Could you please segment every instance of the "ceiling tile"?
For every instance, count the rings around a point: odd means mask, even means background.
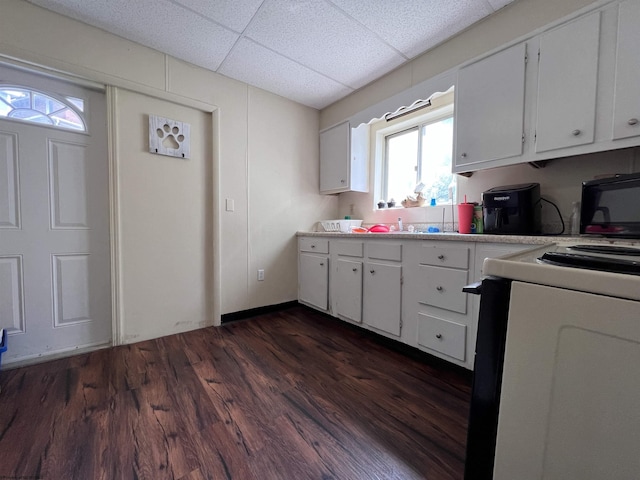
[[[204,19],[198,15],[166,0],[111,0],[107,2],[99,0],[31,0],[32,3],[54,10],[128,39],[209,69],[216,70],[237,39],[238,35],[222,27]]]
[[[272,92],[314,108],[320,109],[349,94],[352,90],[269,50],[243,37],[234,48],[219,70],[222,74]]]
[[[213,20],[239,33],[244,30],[264,0],[218,0],[214,1],[210,0],[171,0],[174,2],[182,5],[199,13],[204,16]]]
[[[487,0],[494,10],[497,10],[511,3],[516,0]]]
[[[383,42],[376,36],[351,19],[326,1],[311,0],[307,1],[293,0],[267,0],[245,32],[246,36],[271,49],[352,88],[359,88],[403,63],[406,59]]]
[[[413,58],[446,39],[456,32],[460,31],[493,12],[489,4],[484,0],[405,0],[401,2],[391,2],[387,0],[329,0],[356,20],[368,28],[378,33],[383,40],[396,48],[409,58]]]

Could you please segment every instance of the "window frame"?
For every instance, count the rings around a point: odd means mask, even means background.
[[[379,167],[377,171],[379,179],[376,185],[378,185],[376,198],[387,199],[388,193],[388,144],[387,139],[395,137],[413,130],[418,130],[418,139],[416,165],[416,185],[421,177],[423,168],[422,155],[422,129],[423,127],[452,117],[455,123],[454,112],[454,103],[445,105],[432,107],[426,112],[421,113],[417,112],[409,118],[399,118],[389,122],[389,125],[378,130],[376,134],[376,150],[382,154],[379,157]],[[394,199],[398,201],[401,199]]]

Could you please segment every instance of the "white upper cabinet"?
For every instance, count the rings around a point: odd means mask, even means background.
[[[351,191],[368,192],[368,150],[369,126],[364,123],[357,128],[351,128],[350,123],[347,121],[330,128],[320,133],[320,193],[331,194]]]
[[[609,150],[633,147],[640,145],[640,38],[640,0],[604,1],[595,2],[589,11],[548,26],[508,47],[462,66],[458,73],[455,107],[455,153],[453,171],[459,173],[526,162],[533,162]],[[528,58],[525,69],[522,63],[522,52],[525,48]]]
[[[527,45],[523,43],[511,47],[460,69],[456,88],[455,111],[456,146],[454,172],[464,172],[471,165],[475,165],[474,170],[482,163],[505,158],[521,156],[523,152],[524,123],[525,75]]]
[[[616,53],[614,106],[613,123],[613,139],[619,139],[640,135],[640,54],[638,50],[640,43],[640,3],[636,0],[628,0],[621,3],[619,8]]]
[[[540,36],[536,134],[536,153],[594,142],[600,30],[600,11],[569,23]]]

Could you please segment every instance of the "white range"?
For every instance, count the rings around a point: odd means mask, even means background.
[[[585,242],[578,246],[556,243],[497,259],[486,259],[483,270],[488,277],[481,286],[481,302],[465,478],[510,480],[545,479],[637,479],[640,466],[640,247],[636,244]]]

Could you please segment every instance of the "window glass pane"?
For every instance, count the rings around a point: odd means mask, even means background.
[[[52,98],[42,94],[34,92],[33,95],[33,108],[47,115],[62,109],[66,106]]]
[[[428,201],[435,197],[437,204],[449,203],[449,187],[454,181],[454,177],[451,171],[451,163],[453,140],[453,117],[426,125],[422,127],[422,173],[420,181],[425,184],[425,195]]]
[[[73,97],[66,97],[69,102],[76,107],[79,111],[84,112],[84,100],[79,98]]]
[[[398,203],[408,195],[412,194],[416,186],[417,174],[418,142],[419,130],[415,129],[393,136],[387,137],[387,188],[385,200],[393,199]]]
[[[82,121],[79,117],[74,111],[69,108],[65,109],[52,115],[51,116],[55,125],[65,128],[80,130],[84,130],[84,125]]]
[[[12,109],[9,105],[2,100],[0,98],[0,116],[7,116]]]
[[[0,89],[0,97],[10,105],[16,108],[31,108],[30,99],[30,92],[28,91],[17,89]]]
[[[20,119],[36,123],[49,124],[49,125],[53,123],[50,118],[37,111],[30,109],[17,109],[12,111],[9,115],[10,118]]]
[[[6,85],[0,87],[0,117],[4,117],[42,124],[50,125],[66,129],[82,131],[86,130],[83,119],[74,108],[78,108],[81,112],[84,108],[84,100],[74,97],[57,100],[54,96],[20,87]]]

